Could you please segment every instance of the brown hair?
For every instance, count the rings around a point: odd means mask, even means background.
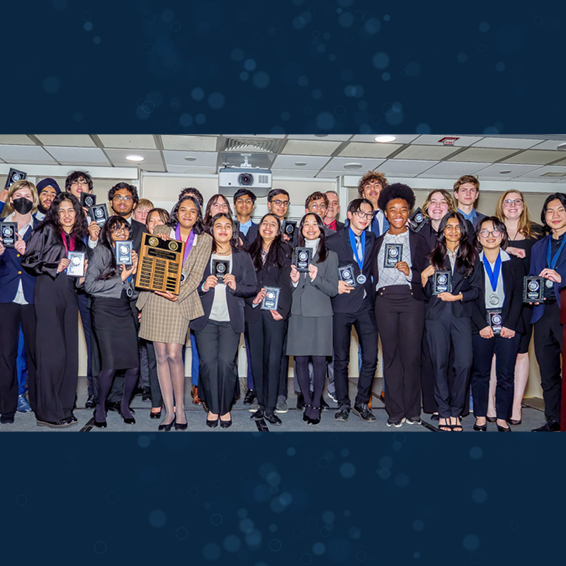
[[[530,220],[530,216],[527,204],[522,193],[519,190],[511,189],[502,194],[497,203],[495,210],[495,215],[501,222],[505,223],[505,219],[503,211],[503,202],[511,192],[519,195],[523,202],[523,210],[518,221],[518,230],[526,239],[531,238],[536,235],[533,231],[533,226],[536,224]]]
[[[480,183],[477,177],[470,175],[463,175],[455,182],[453,188],[454,192],[458,192],[459,188],[464,184],[469,183],[473,184],[479,192],[480,188]]]
[[[432,195],[436,193],[441,193],[445,199],[448,205],[448,213],[452,213],[457,212],[457,208],[456,203],[453,197],[447,190],[443,189],[435,189],[430,192],[422,206],[422,210],[425,215],[428,216],[428,211],[431,201]]]
[[[308,209],[309,206],[312,201],[316,200],[323,199],[326,207],[328,207],[328,197],[323,193],[319,191],[317,191],[308,196],[305,202],[305,209]]]
[[[150,219],[152,213],[157,212],[158,215],[161,221],[166,225],[169,220],[170,216],[168,211],[162,208],[153,208],[148,211],[148,213],[146,217],[146,227],[147,229],[149,219]]]
[[[364,186],[366,184],[370,181],[375,180],[381,184],[382,188],[386,187],[390,183],[388,183],[387,179],[383,173],[375,171],[376,170],[371,170],[361,177],[358,186],[358,192],[359,196],[363,198]]]

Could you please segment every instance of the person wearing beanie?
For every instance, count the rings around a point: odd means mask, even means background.
[[[35,215],[35,218],[40,221],[44,220],[47,211],[49,210],[54,199],[61,191],[61,190],[57,182],[51,178],[46,178],[37,183],[37,189],[39,200],[38,211]]]

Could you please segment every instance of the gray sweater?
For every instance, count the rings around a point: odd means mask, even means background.
[[[93,250],[92,255],[89,261],[85,281],[85,291],[89,294],[96,297],[113,298],[120,299],[123,289],[127,289],[129,286],[135,291],[132,299],[137,298],[138,293],[134,288],[135,274],[130,282],[122,282],[118,265],[117,273],[111,278],[106,280],[100,280],[99,277],[105,271],[111,262],[112,252],[105,246],[99,245]]]

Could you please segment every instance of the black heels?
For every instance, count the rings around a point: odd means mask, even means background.
[[[98,428],[106,428],[107,426],[107,421],[105,420],[101,421],[97,421],[96,418],[96,412],[95,410],[93,414],[94,422],[94,426]]]
[[[123,420],[125,424],[129,424],[132,425],[136,423],[136,421],[134,417],[133,416],[129,417],[124,416],[124,415],[120,409],[120,411],[119,413]]]
[[[183,431],[187,429],[188,427],[188,422],[183,423],[183,424],[175,422],[174,426],[175,430],[179,431]]]
[[[522,419],[517,420],[511,419],[510,418],[508,422],[510,425],[517,426],[518,426],[522,424]]]
[[[473,430],[475,431],[479,431],[486,432],[487,430],[487,423],[483,425],[479,425],[475,424],[473,426]]]
[[[321,411],[323,407],[312,407],[312,405],[305,405],[305,412],[303,415],[303,421],[307,423],[309,425],[318,425],[320,422],[320,417],[315,419],[306,415],[306,410],[307,408]]]
[[[153,419],[157,419],[161,418],[161,414],[162,412],[160,409],[159,412],[155,412],[151,411],[150,414],[150,418]]]
[[[231,419],[226,421],[220,420],[220,426],[225,429],[230,428],[232,425],[232,421]]]
[[[214,420],[208,420],[208,418],[206,419],[206,423],[209,428],[215,428],[217,427],[219,422],[219,418],[218,417]]]
[[[507,427],[503,427],[498,424],[497,425],[498,432],[511,432],[511,427],[508,425]]]
[[[163,431],[167,432],[171,430],[171,429],[175,423],[175,417],[172,422],[168,424],[160,424],[158,427],[158,431]]]

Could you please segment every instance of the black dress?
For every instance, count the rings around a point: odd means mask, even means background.
[[[69,251],[73,246],[75,251],[87,251],[86,244],[79,238],[74,238],[74,247],[68,234],[63,235],[54,225],[45,224],[32,234],[22,261],[22,266],[29,272],[37,276],[34,298],[37,319],[36,360],[37,373],[36,386],[36,416],[39,421],[56,422],[71,417],[75,402],[78,377],[78,304],[76,286],[76,278],[68,277],[64,271],[57,273],[58,262],[68,254],[63,239],[65,238]]]

